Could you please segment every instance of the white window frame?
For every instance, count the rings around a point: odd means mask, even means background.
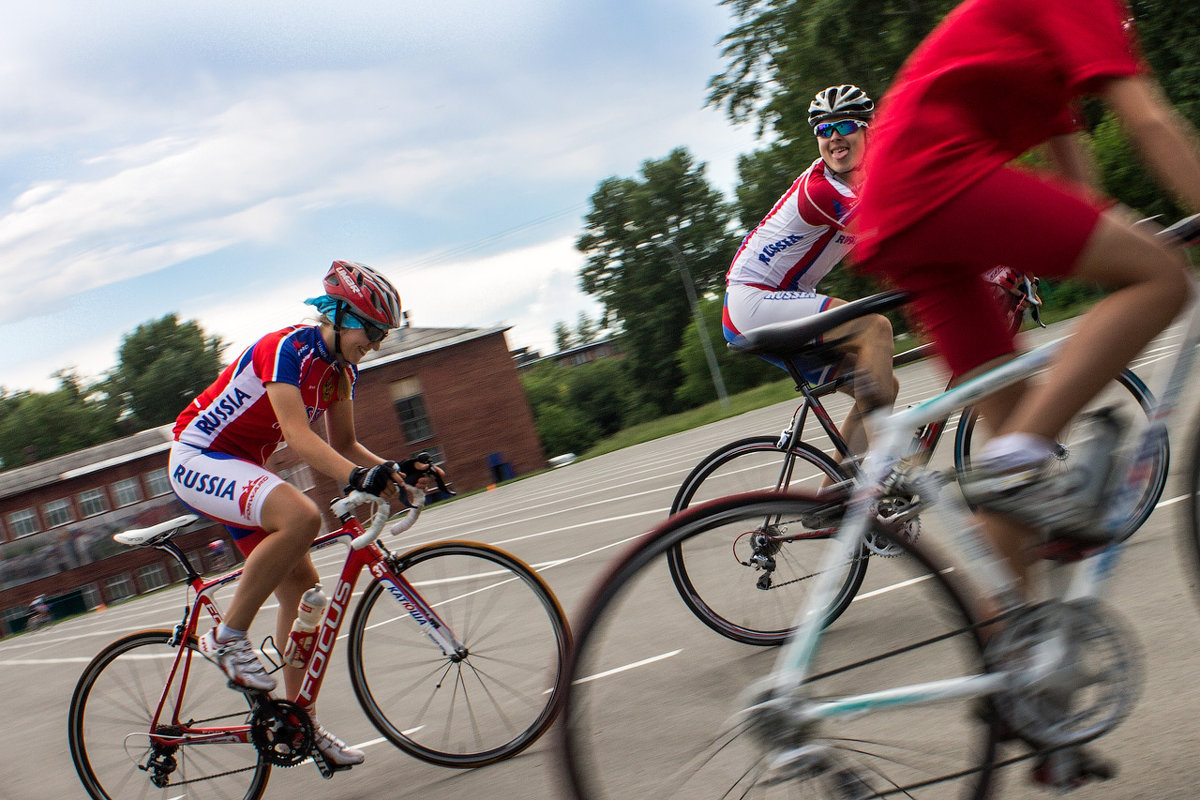
[[[109,499],[103,487],[96,487],[76,493],[76,501],[81,517],[86,518],[97,516],[110,510],[109,505]],[[97,504],[101,506],[99,510],[90,510]]]
[[[145,478],[145,483],[149,497],[157,497],[170,494],[172,490],[168,475],[167,468],[159,468],[146,473]]]
[[[135,476],[112,483],[113,493],[117,508],[121,508],[129,506],[141,501],[143,498],[139,477]],[[132,490],[137,496],[132,499],[125,499],[129,494],[128,490]]]
[[[67,498],[60,498],[43,504],[42,509],[43,517],[48,528],[54,528],[75,521],[75,514],[70,502]],[[62,519],[56,519],[61,512]]]
[[[37,514],[33,508],[26,508],[9,513],[6,518],[7,526],[13,538],[18,539],[41,532]]]

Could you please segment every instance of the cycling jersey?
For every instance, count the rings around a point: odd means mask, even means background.
[[[1009,161],[1054,136],[1075,131],[1074,101],[1094,92],[1108,80],[1145,72],[1129,20],[1131,16],[1123,0],[970,0],[957,7],[911,55],[882,102],[873,128],[857,222],[863,241],[856,257],[867,258],[887,248],[886,239],[926,216]]]
[[[331,404],[341,398],[341,373],[336,361],[325,344],[319,327],[307,325],[286,328],[266,335],[240,355],[231,365],[178,416],[168,471],[171,486],[185,505],[225,524],[241,551],[247,555],[265,534],[260,528],[262,511],[266,498],[283,480],[262,466],[284,437],[266,389],[268,383],[285,383],[299,387],[310,423],[318,419]],[[351,367],[352,384],[358,373]]]
[[[843,230],[852,216],[858,201],[854,189],[832,173],[822,159],[817,159],[792,185],[755,229],[744,239],[727,274],[727,284],[744,284],[770,291],[814,291],[818,283],[844,256],[854,243],[854,238]]]
[[[266,391],[266,384],[274,382],[296,385],[300,390],[310,423],[319,418],[332,402],[340,399],[340,370],[334,357],[325,344],[319,327],[306,325],[286,328],[267,335],[245,351],[221,373],[218,379],[185,408],[178,418],[174,430],[175,440],[199,449],[220,452],[263,465],[282,439],[282,432]],[[357,376],[356,368],[351,367],[352,382]]]
[[[854,189],[830,171],[819,157],[791,186],[754,230],[744,239],[727,274],[727,289],[723,313],[723,330],[726,340],[736,346],[742,341],[742,332],[777,322],[799,319],[826,310],[831,298],[816,291],[817,283],[832,270],[854,244],[854,237],[844,231],[858,202]],[[823,383],[834,374],[837,365],[810,363],[797,364],[806,380],[814,384]],[[777,359],[767,358],[769,362],[786,369]]]

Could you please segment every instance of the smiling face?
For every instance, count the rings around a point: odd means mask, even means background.
[[[340,348],[342,358],[347,362],[357,366],[367,354],[380,348],[381,342],[371,342],[363,329],[343,327],[340,336]]]
[[[835,131],[829,138],[816,137],[820,155],[828,168],[839,174],[849,173],[857,169],[861,164],[865,154],[868,128],[858,128],[852,132],[844,135]],[[830,122],[838,122],[835,118]]]

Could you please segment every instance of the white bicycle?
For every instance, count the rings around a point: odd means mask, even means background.
[[[1096,765],[1084,763],[1081,745],[1112,730],[1132,709],[1141,679],[1136,641],[1101,596],[1123,548],[1117,535],[1143,492],[1200,344],[1200,305],[1192,305],[1182,340],[1144,428],[1121,447],[1097,517],[1113,544],[1087,551],[1074,546],[1048,552],[1047,600],[1030,605],[1015,590],[1012,575],[984,541],[950,473],[904,465],[914,431],[1044,369],[1063,341],[1052,342],[931,399],[873,422],[875,446],[833,529],[827,501],[809,492],[751,492],[703,503],[667,520],[624,553],[592,591],[576,623],[561,738],[566,783],[576,797],[591,800],[741,798],[986,798],[999,767],[1034,758],[1048,773],[1045,782],[1061,788]],[[826,534],[822,555],[811,567],[812,586],[796,616],[795,631],[780,651],[750,648],[710,634],[676,599],[668,575],[668,555],[684,543],[729,548],[748,535],[781,538]],[[835,625],[826,625],[848,568],[867,534],[890,541],[907,556],[880,562]],[[901,536],[904,520],[881,517],[878,503],[899,486],[914,499],[912,513],[939,514],[949,541]],[[1190,244],[1200,241],[1199,214],[1162,232]],[[991,598],[992,614],[983,620],[974,599]],[[1200,507],[1200,489],[1193,487],[1193,511]]]

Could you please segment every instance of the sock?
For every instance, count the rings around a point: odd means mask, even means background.
[[[1034,434],[1022,432],[1016,432],[997,437],[986,444],[981,454],[980,465],[992,470],[1007,472],[1036,466],[1053,457],[1057,449],[1057,444],[1054,440]]]
[[[220,623],[216,633],[217,642],[226,643],[235,639],[246,637],[248,631],[234,629],[228,626],[224,623]]]

